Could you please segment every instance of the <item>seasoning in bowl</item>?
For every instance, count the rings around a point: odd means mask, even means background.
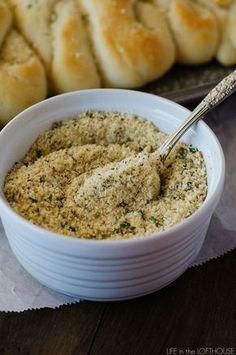
[[[206,197],[207,191],[206,169],[204,159],[201,152],[196,148],[179,142],[163,167],[145,159],[160,146],[167,136],[149,121],[135,115],[110,112],[101,112],[93,111],[82,113],[75,119],[54,124],[52,128],[39,137],[21,162],[17,163],[7,175],[4,188],[5,195],[12,208],[22,216],[37,225],[68,236],[90,239],[122,239],[148,235],[165,230],[185,219],[198,209]],[[136,169],[138,178],[134,183],[127,172],[128,164]],[[121,182],[125,181],[124,188]]]

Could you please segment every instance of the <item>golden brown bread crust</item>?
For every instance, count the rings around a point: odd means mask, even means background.
[[[218,24],[216,19],[207,8],[202,6],[198,3],[187,0],[176,0],[171,2],[169,13],[169,20],[173,36],[175,40],[177,48],[177,61],[184,64],[199,64],[210,61],[215,55],[219,41]]]
[[[82,24],[80,12],[75,0],[65,0],[61,1],[55,0],[44,0],[32,2],[30,8],[28,8],[28,0],[11,0],[14,11],[17,26],[37,52],[43,61],[47,70],[49,84],[51,93],[59,93],[82,89],[92,88],[100,86],[100,81],[88,42],[85,31]]]
[[[175,56],[174,46],[164,19],[161,15],[157,8],[150,4],[139,3],[137,8],[135,8],[137,1],[133,0],[118,0],[114,1],[106,0],[81,0],[80,2],[88,17],[90,32],[95,52],[103,78],[105,85],[113,87],[137,87],[142,85],[149,81],[157,78],[163,74],[172,66]],[[150,15],[151,19],[150,24],[151,29],[147,27],[146,12]],[[135,16],[135,9],[139,14],[144,11],[139,22]]]
[[[48,90],[52,94],[69,91],[103,86],[112,87],[135,88],[160,77],[172,66],[175,60],[185,64],[199,64],[209,61],[215,56],[222,65],[236,65],[236,0],[86,0],[0,0],[0,91],[1,95],[0,124],[7,121],[24,108],[44,98]],[[11,53],[11,62],[6,62],[10,59],[6,53]],[[15,48],[11,45],[17,43]],[[47,83],[45,78],[46,71]]]
[[[0,124],[4,124],[12,117],[24,109],[37,102],[45,98],[47,93],[46,77],[44,68],[38,57],[35,54],[29,47],[21,35],[15,29],[10,29],[11,25],[11,18],[9,9],[4,1],[0,0],[0,25],[1,30],[0,41]]]
[[[81,15],[78,8],[74,0],[70,1],[62,1],[58,2],[54,10],[54,12],[56,19],[52,24],[52,41],[53,53],[51,77],[54,89],[58,93],[68,92],[73,90],[86,89],[100,87],[100,79],[95,65],[89,45],[88,39],[81,19]]]
[[[51,64],[52,54],[51,36],[50,29],[51,17],[53,12],[53,8],[57,1],[58,0],[42,0],[38,1],[32,0],[33,1],[25,0],[8,0],[11,6],[12,12],[14,17],[15,23],[18,29],[33,48],[36,51],[43,62],[45,67],[48,72]]]
[[[216,17],[218,22],[220,37],[219,44],[217,50],[216,57],[219,62],[225,66],[230,66],[236,64],[236,40],[234,41],[236,33],[236,1],[219,1],[221,6],[217,6],[216,0],[208,1],[210,0],[198,0],[202,3],[209,8]]]
[[[46,78],[43,66],[37,57],[28,46],[20,34],[13,30],[11,30],[7,36],[1,49],[0,60],[0,123],[6,123],[9,117],[12,117],[22,110],[39,101],[45,98],[47,93],[46,84]],[[15,55],[18,48],[19,54]]]

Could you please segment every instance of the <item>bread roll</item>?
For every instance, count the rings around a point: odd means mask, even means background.
[[[10,30],[5,39],[0,52],[0,123],[4,124],[11,118],[21,111],[35,103],[45,98],[47,93],[47,89],[45,72],[43,66],[37,57],[27,44],[21,35],[16,30]]]
[[[139,2],[134,0],[78,0],[83,9],[88,17],[90,35],[101,73],[104,85],[110,87],[121,87],[126,88],[142,86],[149,81],[156,79],[165,73],[172,65],[175,59],[175,49],[166,22],[158,8],[151,4]]]
[[[220,34],[220,42],[217,50],[216,57],[219,62],[225,66],[230,66],[236,64],[236,47],[234,44],[234,31],[236,31],[236,27],[235,8],[235,1],[234,3],[227,1],[221,1],[211,0],[212,1],[206,0],[199,0],[200,2],[205,4],[215,15],[217,19],[219,24]],[[218,2],[220,6],[217,5]]]
[[[218,26],[220,38],[218,47],[218,49],[220,45],[222,40],[223,34],[225,31],[225,25],[227,21],[228,14],[228,10],[226,7],[220,6],[216,3],[218,1],[216,0],[198,0],[198,3],[206,7],[216,18],[218,22]]]
[[[49,71],[51,63],[52,55],[51,37],[50,29],[50,25],[53,8],[57,0],[39,0],[41,1],[33,0],[9,0],[11,4],[17,27],[27,40],[32,46],[39,55],[42,60],[47,71]]]
[[[218,24],[215,16],[209,11],[207,7],[203,6],[196,2],[189,0],[172,0],[170,4],[168,15],[173,37],[174,37],[177,48],[177,62],[184,64],[193,64],[191,65],[201,64],[210,61],[215,56],[219,40]]]
[[[53,49],[52,72],[52,79],[54,90],[58,93],[67,92],[75,90],[100,87],[100,78],[97,72],[96,66],[89,46],[89,41],[85,32],[78,7],[74,0],[67,1],[59,1],[56,6],[54,11],[55,15],[55,20],[52,24],[52,39]]]
[[[48,80],[52,93],[59,93],[82,89],[91,88],[100,86],[100,81],[92,55],[89,47],[89,43],[84,30],[76,0],[31,0],[29,4],[29,0],[10,0],[13,7],[17,26],[42,59],[47,70]]]
[[[0,124],[7,121],[20,111],[34,103],[45,98],[47,91],[53,94],[102,86],[109,87],[136,88],[162,76],[176,61],[183,64],[194,65],[205,63],[215,57],[224,65],[236,65],[236,0],[42,0],[0,0]]]

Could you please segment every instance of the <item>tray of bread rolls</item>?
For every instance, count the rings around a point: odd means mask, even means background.
[[[0,125],[4,125],[18,113],[28,107],[50,96],[71,91],[102,87],[129,88],[147,91],[181,102],[199,98],[204,94],[236,65],[236,0],[0,0]]]

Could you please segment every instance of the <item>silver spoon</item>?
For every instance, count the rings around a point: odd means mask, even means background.
[[[179,128],[179,129],[167,138],[157,151],[150,154],[142,152],[137,155],[131,156],[119,162],[109,164],[101,168],[96,169],[88,176],[79,177],[78,182],[78,188],[74,197],[77,206],[82,208],[87,211],[102,212],[105,214],[113,212],[116,213],[118,208],[125,198],[130,207],[140,208],[149,201],[156,198],[160,192],[160,179],[158,171],[161,171],[164,162],[175,145],[186,131],[196,122],[231,94],[236,88],[236,71],[235,71],[225,78],[214,88],[210,92],[201,102]]]
[[[213,109],[220,103],[233,93],[236,89],[236,70],[226,77],[216,86],[211,90],[208,94],[199,104],[190,115],[180,126],[177,131],[170,135],[166,140],[159,148],[157,151],[160,155],[163,162],[165,161],[172,149],[179,140],[188,129],[195,123]]]

